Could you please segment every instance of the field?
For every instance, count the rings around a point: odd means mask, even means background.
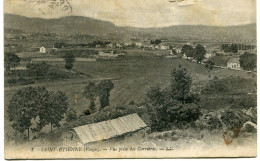
[[[226,67],[227,63],[229,59],[235,57],[233,56],[218,56],[210,58],[211,61],[214,62],[215,65],[218,66],[222,66]],[[240,56],[235,56],[238,57]]]
[[[179,58],[171,58],[157,57],[152,54],[136,53],[132,54],[128,53],[125,57],[119,59],[88,62],[74,62],[73,72],[79,72],[89,76],[84,76],[61,80],[40,81],[29,86],[45,86],[50,90],[54,91],[61,90],[68,96],[70,108],[74,108],[78,115],[82,115],[84,110],[88,108],[89,102],[83,95],[82,92],[88,81],[98,82],[104,79],[111,79],[114,84],[114,88],[111,92],[110,101],[111,106],[119,105],[123,106],[127,106],[131,100],[138,104],[144,102],[146,91],[151,87],[157,84],[164,89],[169,83],[171,70],[181,65],[187,69],[192,77],[194,89],[205,85],[216,76],[219,80],[223,80],[231,78],[239,78],[243,84],[244,80],[247,81],[254,82],[255,79],[253,74],[242,71],[238,71],[225,69],[214,69],[210,72],[202,65]],[[225,93],[227,97],[224,101],[222,97],[216,97],[216,95],[211,95],[209,100],[206,95],[201,96],[203,100],[208,100],[212,109],[223,108],[228,105],[229,93]],[[12,95],[19,89],[26,86],[9,86],[5,88],[5,111],[7,110],[7,106]],[[240,94],[238,98],[242,97],[255,89],[254,83],[245,84],[239,88],[237,84],[233,89],[239,89]],[[60,61],[56,62],[47,62],[52,65],[53,68],[64,69],[65,62]],[[7,119],[7,115],[5,113],[5,130],[10,132],[13,131]],[[201,107],[209,109],[209,104],[204,102]],[[49,132],[49,127],[45,127],[41,132]],[[228,86],[232,87],[233,83],[229,83]],[[78,101],[74,101],[76,97]],[[218,103],[214,102],[218,99]]]

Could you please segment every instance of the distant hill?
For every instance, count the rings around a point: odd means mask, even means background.
[[[112,23],[107,21],[97,20],[89,17],[73,16],[65,17],[54,19],[30,18],[27,17],[9,14],[4,14],[4,22],[5,32],[19,30],[25,33],[44,32],[62,33],[73,34],[82,34],[101,35],[106,35],[126,37],[147,37],[145,38],[163,37],[167,38],[171,37],[189,39],[215,39],[244,40],[256,40],[256,24],[243,25],[239,26],[231,26],[221,27],[215,26],[193,25],[180,25],[167,27],[155,28],[146,28],[124,27],[119,27]]]
[[[113,33],[120,29],[112,23],[110,22],[98,20],[86,17],[83,17],[73,16],[54,19],[31,18],[21,16],[8,14],[4,14],[4,24],[5,28],[9,28],[22,30],[27,33],[38,32],[47,32],[60,33],[77,34],[81,33],[90,34],[100,34]]]
[[[183,38],[204,39],[218,39],[239,40],[246,40],[250,39],[251,40],[255,40],[256,38],[256,24],[248,24],[250,25],[232,26],[215,26],[193,25],[182,25],[174,26],[159,28],[142,28],[124,27],[129,31],[133,32],[146,33],[152,33],[157,36],[162,35],[160,36],[170,37],[168,36]]]

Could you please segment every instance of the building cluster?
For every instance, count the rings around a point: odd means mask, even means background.
[[[170,50],[174,48],[174,45],[170,44],[171,43],[166,43],[162,42],[162,43],[155,45],[157,44],[151,44],[150,42],[144,41],[146,42],[132,42],[116,43],[112,43],[112,42],[106,45],[106,47],[113,48],[111,49],[116,48],[122,49],[127,48],[136,48],[151,49],[166,50]],[[96,49],[97,48],[101,46],[96,45]]]

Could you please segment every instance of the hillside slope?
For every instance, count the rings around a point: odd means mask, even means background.
[[[167,38],[202,40],[215,39],[228,40],[245,40],[256,41],[256,24],[252,24],[239,26],[214,26],[192,25],[182,25],[166,27],[156,28],[145,28],[125,27],[121,27],[117,26],[110,22],[106,21],[99,20],[87,17],[75,16],[64,17],[55,19],[29,18],[27,17],[9,14],[4,14],[4,22],[5,32],[12,30],[21,30],[25,33],[44,32],[62,33],[71,34],[86,34],[104,36],[104,35],[125,37],[152,38],[158,37],[161,38]]]

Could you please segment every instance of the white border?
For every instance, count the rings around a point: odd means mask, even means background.
[[[0,6],[0,21],[1,19],[0,26],[0,36],[1,34],[0,45],[0,70],[1,75],[0,78],[1,83],[0,100],[1,98],[0,102],[1,106],[0,105],[1,110],[0,115],[0,129],[1,133],[0,138],[1,143],[0,148],[1,148],[0,155],[0,160],[4,160],[4,62],[4,47],[3,38],[4,40],[3,31],[4,30],[3,21],[4,21],[3,16],[4,11],[3,10],[3,1],[1,1]],[[254,158],[239,158],[239,160],[259,160],[259,146],[259,141],[257,141],[257,155],[258,157]],[[257,134],[259,140],[259,112],[260,114],[259,107],[257,111],[258,113],[258,122],[257,120],[258,127]],[[260,87],[259,86],[260,84],[259,75],[257,75],[257,82],[258,86],[257,87],[257,91],[260,91]],[[258,63],[257,70],[260,71],[260,59],[258,55],[257,61]],[[257,51],[260,51],[260,44],[257,40]],[[159,160],[157,159],[134,159],[137,160]],[[257,0],[257,10],[260,9],[260,5]],[[257,23],[260,16],[259,12],[257,12]],[[257,24],[257,33],[259,32],[259,28],[260,29],[258,22]],[[258,94],[257,99],[258,104],[260,102],[260,98]],[[260,40],[260,38],[259,34],[257,34],[257,39],[258,40]],[[228,159],[213,159],[216,160],[230,160]],[[176,159],[179,160],[190,160],[188,159]],[[124,159],[125,161],[129,161],[131,159]],[[164,159],[167,160],[174,160],[172,159]],[[210,159],[203,159],[204,160],[212,160]],[[198,159],[198,160],[202,160],[202,159]],[[114,160],[116,159],[111,159]]]

